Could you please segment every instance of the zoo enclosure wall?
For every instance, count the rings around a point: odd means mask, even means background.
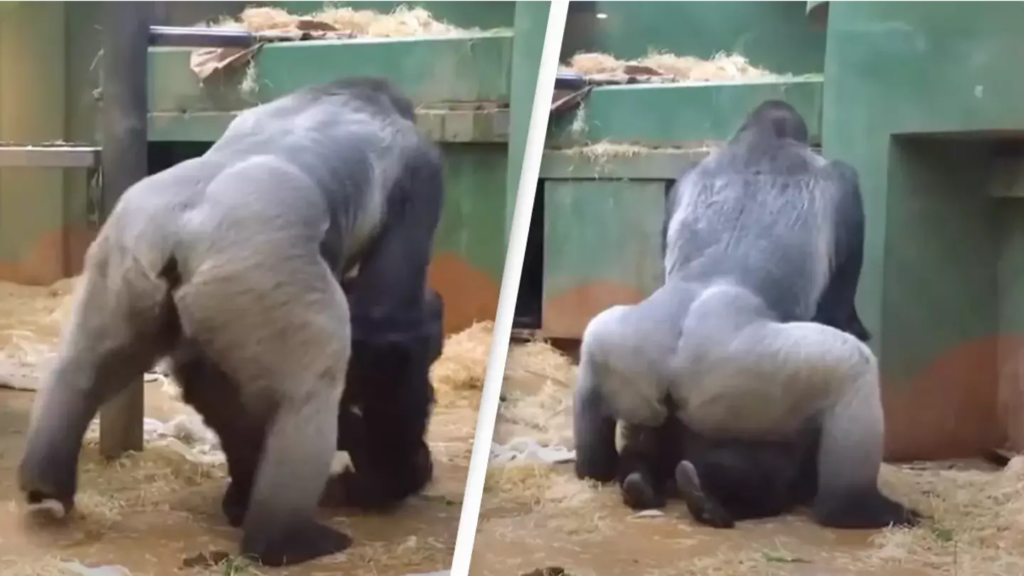
[[[450,333],[494,317],[515,190],[506,183],[514,176],[517,183],[520,162],[547,15],[548,2],[419,2],[436,18],[461,28],[482,30],[479,34],[356,42],[296,42],[265,46],[255,57],[257,91],[251,94],[238,73],[199,81],[189,67],[189,48],[151,48],[149,52],[149,157],[151,173],[203,152],[217,137],[238,110],[308,84],[344,75],[385,75],[398,83],[417,103],[421,127],[443,145],[446,177],[446,205],[438,232],[429,281],[446,299],[446,330]],[[97,119],[99,78],[100,2],[19,3],[0,5],[0,141],[22,145],[61,142],[96,146],[99,139]],[[83,255],[98,229],[98,187],[84,170],[0,168],[0,280],[43,286],[80,272]],[[187,26],[239,14],[249,4],[241,2],[156,2],[157,25]],[[256,3],[279,7],[296,14],[309,14],[324,7],[320,2]],[[403,2],[366,2],[353,7],[388,12]]]
[[[639,301],[662,283],[661,241],[665,191],[687,163],[699,160],[703,146],[727,139],[751,107],[767,97],[780,97],[795,105],[808,121],[826,156],[850,161],[860,171],[869,229],[858,306],[875,339],[871,344],[881,359],[887,424],[887,457],[900,460],[974,456],[1002,447],[1024,448],[1021,360],[1022,307],[1019,197],[1023,83],[1005,72],[1008,56],[1022,49],[1018,26],[1024,19],[1024,5],[985,3],[710,3],[612,3],[594,3],[604,16],[567,35],[576,45],[563,50],[563,61],[577,51],[604,50],[620,58],[640,57],[652,46],[677,54],[707,58],[720,51],[737,52],[780,77],[697,84],[607,86],[594,88],[578,111],[551,121],[528,257],[533,266],[523,272],[520,327],[558,338],[578,338],[591,316],[612,305]],[[597,143],[619,145],[617,154],[580,153]]]

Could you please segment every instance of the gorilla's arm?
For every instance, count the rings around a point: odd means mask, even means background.
[[[352,309],[352,352],[345,396],[339,414],[339,427],[353,426],[352,418],[358,418],[359,435],[339,435],[338,450],[349,451],[356,472],[339,477],[347,504],[367,508],[389,507],[423,488],[433,475],[430,453],[425,440],[434,394],[429,378],[430,367],[440,354],[443,335],[443,304],[438,294],[427,291],[427,272],[432,254],[434,234],[440,218],[443,196],[442,165],[436,149],[425,145],[414,158],[390,195],[384,228],[361,260],[357,276],[344,284]],[[361,438],[372,439],[372,446],[364,446]],[[360,415],[350,413],[354,407]]]
[[[828,166],[840,188],[841,194],[836,206],[835,221],[835,267],[828,284],[820,299],[813,320],[851,334],[863,342],[870,341],[871,335],[862,323],[856,310],[855,299],[863,263],[863,247],[865,235],[865,218],[858,174],[852,166],[842,161],[832,161]]]
[[[668,251],[668,233],[672,217],[675,212],[679,196],[679,183],[693,170],[694,166],[691,166],[686,169],[671,183],[666,194],[666,202],[662,226],[661,243],[661,253],[663,261]]]

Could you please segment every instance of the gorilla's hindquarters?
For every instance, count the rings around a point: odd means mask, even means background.
[[[234,477],[232,481],[242,493],[252,491],[243,525],[242,554],[252,555],[267,566],[291,565],[344,550],[350,543],[348,537],[314,521],[319,499],[328,479],[337,431],[337,411],[342,395],[350,352],[349,311],[344,294],[315,252],[277,254],[268,241],[261,246],[266,262],[274,262],[272,278],[266,270],[254,264],[200,268],[174,295],[185,338],[199,346],[212,362],[239,384],[243,416],[267,423],[262,454],[254,478]]]
[[[443,345],[443,302],[438,294],[430,290],[418,317],[383,321],[354,316],[353,324],[352,353],[342,405],[338,415],[339,429],[337,450],[348,451],[355,471],[346,472],[333,479],[325,497],[327,504],[373,509],[391,507],[423,489],[433,478],[433,466],[426,436],[435,394],[430,378],[430,368],[441,354]]]
[[[110,236],[101,234],[87,253],[84,275],[74,293],[72,311],[61,339],[58,358],[35,399],[25,453],[19,467],[19,484],[31,504],[53,499],[62,502],[66,512],[72,506],[77,486],[77,467],[79,454],[86,429],[101,405],[139,379],[169,347],[176,337],[177,327],[167,296],[167,286],[136,264],[119,259],[117,250],[109,250]]]
[[[841,510],[845,520],[825,520],[834,524],[847,522],[858,524],[901,522],[888,513],[871,515],[871,522],[848,518],[849,510],[868,508],[868,500],[882,497],[877,486],[884,445],[884,426],[877,361],[869,348],[853,336],[834,328],[811,322],[777,323],[763,317],[752,294],[736,287],[711,288],[694,304],[684,324],[680,381],[673,393],[682,409],[678,416],[694,431],[714,437],[749,439],[783,439],[796,436],[804,422],[819,421],[821,426],[815,506],[818,510]]]

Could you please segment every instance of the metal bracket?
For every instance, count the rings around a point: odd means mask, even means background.
[[[0,145],[0,168],[41,168],[90,169],[98,166],[100,161],[100,148],[91,146],[55,145],[26,146],[22,145]]]

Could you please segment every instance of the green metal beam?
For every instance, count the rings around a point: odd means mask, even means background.
[[[201,83],[189,65],[192,50],[177,48],[150,48],[150,111],[166,113],[234,111],[268,101],[305,86],[347,76],[387,76],[418,104],[449,102],[509,102],[511,95],[510,75],[513,48],[512,35],[505,31],[460,37],[289,42],[264,46],[254,59],[255,77],[243,91],[244,69],[229,74],[212,76]]]
[[[428,138],[440,143],[506,143],[509,137],[509,111],[504,109],[478,111],[422,110],[417,111],[417,124]],[[196,112],[176,113],[158,112],[149,114],[149,141],[198,141],[213,142],[219,137],[239,112]]]
[[[612,157],[589,156],[583,148],[578,150],[548,150],[544,152],[540,175],[541,180],[629,180],[634,181],[651,180],[668,181],[675,180],[685,168],[695,164],[707,156],[710,152],[705,149],[646,149],[635,155]]]
[[[511,127],[509,140],[506,185],[505,237],[507,242],[516,200],[526,142],[532,113],[540,60],[543,48],[551,2],[517,2],[515,12],[513,54],[511,76]]]
[[[793,105],[805,118],[814,141],[819,141],[823,95],[823,79],[819,74],[800,77],[746,80],[741,82],[685,84],[607,86],[594,89],[577,113],[553,121],[547,145],[556,148],[576,146],[588,142],[610,141],[617,142],[632,142],[661,147],[680,146],[688,142],[725,140],[730,137],[750,110],[766,99],[782,99]],[[573,126],[578,114],[583,114],[582,129]]]

